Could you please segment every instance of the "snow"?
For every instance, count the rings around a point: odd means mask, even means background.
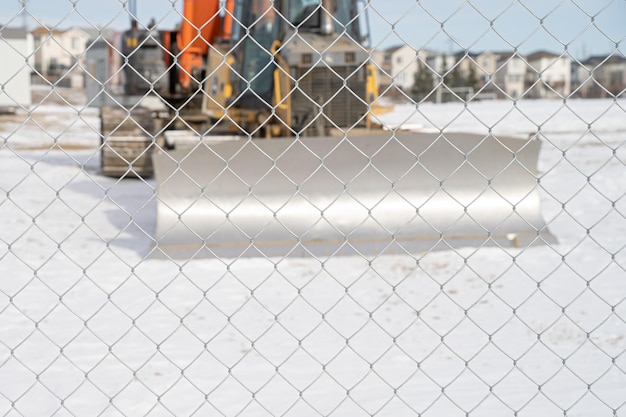
[[[626,250],[626,136],[625,101],[601,100],[535,101],[402,105],[380,118],[388,127],[420,125],[429,130],[456,130],[526,137],[536,133],[543,143],[539,164],[543,216],[559,244],[516,249],[491,247],[365,258],[211,259],[179,261],[147,257],[155,227],[154,181],[108,179],[99,175],[98,111],[44,100],[28,112],[1,121],[0,128],[0,299],[0,414],[30,416],[187,416],[191,415],[258,416],[505,416],[626,416]]]
[[[420,126],[425,130],[438,131],[442,130],[483,133],[491,132],[498,134],[526,137],[537,132],[548,133],[567,133],[573,137],[591,130],[595,132],[620,132],[624,130],[626,123],[624,116],[626,101],[607,99],[570,99],[566,100],[502,100],[470,102],[467,106],[459,102],[439,104],[431,103],[395,105],[393,112],[378,116],[378,121],[384,125],[393,127],[406,126]]]

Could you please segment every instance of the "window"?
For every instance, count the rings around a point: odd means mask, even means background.
[[[360,26],[362,17],[365,13],[356,9],[356,2],[349,0],[334,0],[331,4],[335,7],[331,11],[334,24],[334,29],[337,33],[341,33],[345,32],[356,39],[360,39],[362,34]],[[319,26],[320,22],[320,16],[321,2],[318,0],[289,0],[286,16],[290,23],[296,26],[303,24],[306,26]],[[355,19],[358,15],[359,19]]]

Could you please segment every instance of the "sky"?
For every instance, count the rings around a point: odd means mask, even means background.
[[[406,43],[416,48],[455,53],[460,50],[481,51],[508,51],[516,49],[522,54],[545,50],[582,59],[592,55],[618,53],[626,56],[626,0],[413,0],[369,0],[368,9],[372,46],[381,49]],[[4,4],[0,11],[0,23],[16,26],[28,25],[31,29],[39,24],[61,28],[76,26],[91,26],[108,27],[121,30],[128,26],[129,19],[125,9],[126,0],[2,0]],[[163,29],[171,29],[181,20],[182,0],[137,0],[138,19],[146,25],[153,17]],[[27,5],[24,13],[22,3]]]

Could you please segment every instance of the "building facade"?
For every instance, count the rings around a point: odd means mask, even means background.
[[[575,62],[572,67],[572,86],[573,92],[576,97],[587,98],[604,98],[617,96],[625,91],[626,87],[626,57],[619,55],[600,56],[593,56],[581,62]]]
[[[2,87],[0,90],[0,112],[12,112],[16,110],[20,107],[27,107],[31,105],[31,65],[29,64],[33,49],[33,40],[31,34],[25,28],[12,28],[0,26],[0,57],[2,57],[3,63],[0,67],[0,84]]]
[[[404,92],[410,93],[415,81],[415,76],[421,64],[425,66],[429,55],[429,51],[423,50],[417,50],[411,46],[405,44],[400,46],[390,47],[374,55],[374,59],[380,70],[378,78],[379,84],[381,90],[389,89],[389,85],[399,89]]]
[[[84,75],[85,51],[89,42],[90,35],[85,31],[78,28],[71,28],[66,30],[52,29],[41,26],[32,31],[34,42],[34,67],[36,72],[49,81],[54,82],[62,80],[72,87],[84,86]]]
[[[526,86],[528,91],[527,98],[564,98],[569,96],[571,92],[571,60],[566,56],[561,56],[545,51],[539,51],[525,56],[528,67],[526,74]]]
[[[524,58],[515,53],[498,53],[497,58],[495,77],[495,85],[498,97],[503,97],[515,100],[526,96],[525,81],[527,70],[527,64]]]

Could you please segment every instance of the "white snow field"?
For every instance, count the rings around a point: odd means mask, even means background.
[[[380,117],[383,124],[521,136],[537,133],[543,144],[539,165],[543,216],[558,244],[517,249],[490,247],[366,258],[206,259],[184,261],[144,258],[151,246],[156,207],[153,181],[116,180],[99,176],[97,111],[45,98],[29,113],[1,119],[0,123],[0,416],[533,416],[626,417],[626,113],[624,100],[490,101],[462,104],[397,105],[394,112]]]

